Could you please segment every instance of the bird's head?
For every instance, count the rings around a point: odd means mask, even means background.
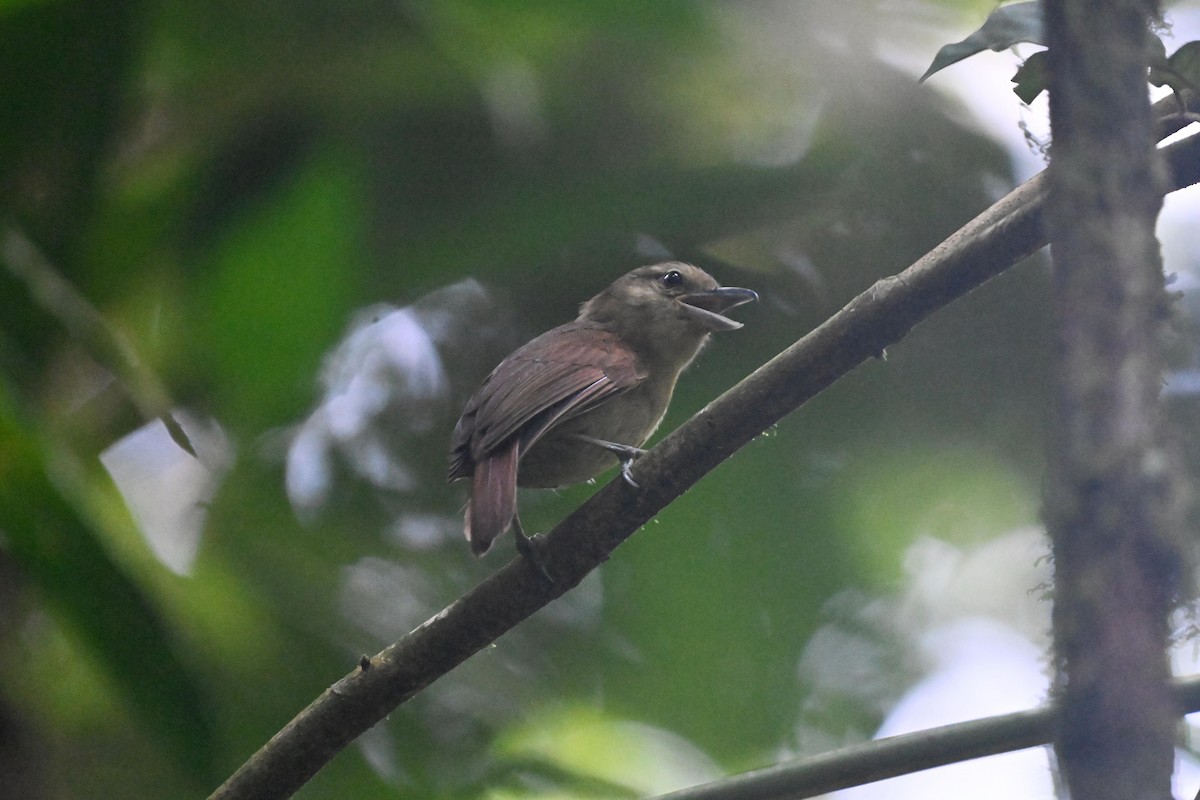
[[[578,320],[597,323],[617,333],[640,352],[659,354],[684,366],[693,357],[710,333],[741,328],[742,324],[724,315],[732,308],[757,299],[757,294],[750,289],[720,286],[714,278],[702,269],[682,262],[667,262],[639,268],[627,273],[582,306]]]

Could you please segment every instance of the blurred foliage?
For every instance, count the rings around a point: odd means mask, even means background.
[[[467,394],[509,346],[560,321],[620,272],[668,252],[761,293],[762,304],[739,311],[746,329],[717,339],[684,380],[663,429],[670,429],[876,279],[906,266],[1010,186],[1009,159],[956,106],[882,54],[908,45],[926,59],[955,12],[977,21],[981,4],[915,6],[906,20],[872,2],[727,4],[669,0],[652,3],[301,2],[29,0],[0,4],[0,237],[18,230],[128,339],[180,408],[221,428],[231,468],[193,425],[216,497],[182,509],[203,523],[195,561],[173,572],[132,499],[101,467],[99,455],[144,424],[127,385],[8,269],[0,269],[0,739],[0,764],[16,763],[21,798],[196,796],[214,787],[321,689],[482,579],[512,552],[471,560],[459,534],[462,489],[443,484],[448,434]],[[573,794],[619,796],[762,763],[799,748],[813,698],[798,663],[830,600],[849,586],[884,593],[899,586],[904,549],[922,533],[968,544],[1035,520],[1047,371],[1046,275],[1029,265],[987,285],[746,448],[648,525],[583,585],[392,715],[303,789],[302,797]],[[402,382],[345,438],[344,392],[320,390],[351,322],[414,307],[435,342],[446,383],[417,402]],[[526,527],[544,531],[593,490],[584,486],[523,497]],[[820,719],[832,740],[868,736],[882,709],[855,707]],[[678,769],[630,763],[622,777],[599,747],[615,739],[625,748],[673,751]],[[474,278],[487,301],[469,310],[431,291]],[[322,491],[311,507],[294,508],[284,487],[306,473]],[[877,680],[894,696],[915,668],[898,654]],[[148,466],[150,495],[174,496],[173,466]],[[297,451],[302,422],[316,450]]]
[[[951,65],[989,50],[997,52],[1013,49],[1019,44],[1028,43],[1044,47],[1046,43],[1043,27],[1043,8],[1041,0],[1026,0],[996,7],[978,29],[961,41],[945,45],[939,50],[920,80],[924,80]],[[1154,86],[1168,86],[1177,93],[1200,88],[1200,41],[1183,43],[1168,59],[1163,31],[1147,31],[1146,36],[1154,53],[1148,79]],[[1014,92],[1026,104],[1031,104],[1049,85],[1044,50],[1029,55],[1013,76]]]

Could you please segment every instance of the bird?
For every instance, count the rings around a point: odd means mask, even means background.
[[[517,487],[555,488],[584,482],[620,463],[625,481],[636,487],[629,467],[664,418],[678,378],[715,332],[737,330],[744,325],[724,315],[732,308],[759,299],[751,289],[721,286],[708,272],[684,262],[670,261],[633,269],[581,305],[577,319],[541,334],[503,359],[468,400],[451,436],[447,481],[470,479],[470,495],[465,509],[464,534],[474,555],[482,556],[499,536],[512,528],[521,554],[534,555],[518,516]]]

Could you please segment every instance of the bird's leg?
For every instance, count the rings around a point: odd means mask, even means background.
[[[527,559],[550,584],[555,582],[550,575],[536,545],[530,537],[526,535],[521,524],[518,516],[513,517],[512,528],[516,543],[516,547],[521,556]]]
[[[593,437],[583,434],[576,433],[573,438],[600,447],[614,454],[621,462],[621,473],[624,480],[634,488],[640,488],[631,473],[631,466],[636,459],[644,455],[648,451],[639,447],[617,443]]]

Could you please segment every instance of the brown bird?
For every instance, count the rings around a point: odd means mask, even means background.
[[[690,364],[712,333],[743,327],[723,313],[758,297],[751,289],[721,287],[707,272],[686,263],[669,262],[632,270],[583,305],[577,319],[542,334],[506,357],[488,376],[468,402],[452,434],[448,480],[472,478],[464,532],[474,554],[485,554],[493,540],[512,527],[522,554],[531,552],[517,514],[517,487],[553,488],[582,482],[621,462],[625,479],[636,487],[628,467],[664,417],[679,374]]]

